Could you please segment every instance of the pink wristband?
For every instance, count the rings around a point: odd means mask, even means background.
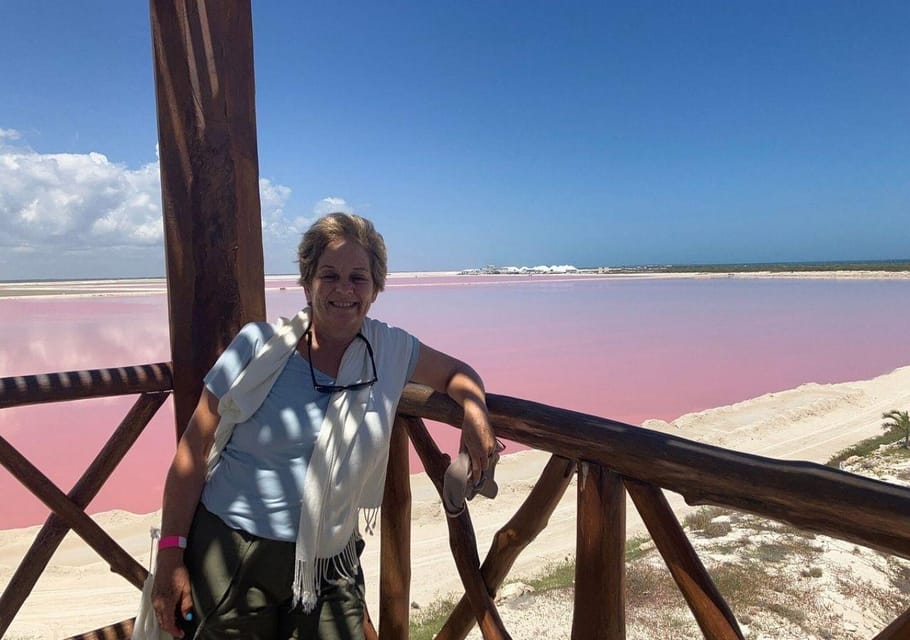
[[[187,541],[185,537],[181,536],[168,536],[160,538],[158,545],[158,549],[161,550],[176,547],[184,550],[187,546]]]

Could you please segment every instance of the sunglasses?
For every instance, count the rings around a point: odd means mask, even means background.
[[[315,391],[322,393],[332,393],[350,390],[357,390],[372,386],[378,381],[377,372],[372,348],[369,342],[363,334],[358,332],[356,336],[364,341],[370,361],[372,369],[372,379],[347,385],[324,385],[317,382],[315,375],[315,369],[312,365],[312,332],[308,330],[305,334],[307,345],[307,351],[312,381]]]

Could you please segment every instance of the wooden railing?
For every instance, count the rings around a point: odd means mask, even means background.
[[[482,565],[475,560],[476,547],[468,513],[449,523],[453,552],[472,612],[486,638],[509,638],[492,600],[514,558],[545,524],[568,483],[564,480],[575,463],[579,468],[575,597],[572,639],[625,639],[624,597],[625,493],[629,494],[707,640],[743,639],[735,617],[703,566],[662,492],[664,488],[683,495],[688,503],[719,505],[783,521],[802,529],[853,542],[910,559],[910,489],[855,475],[815,463],[783,461],[732,451],[598,417],[490,393],[487,398],[496,435],[554,454],[537,484],[515,517],[496,534],[490,551]],[[445,396],[414,385],[407,387],[399,405],[399,426],[408,431],[434,483],[439,487],[447,460],[432,447],[421,421],[425,418],[454,425],[461,424],[460,408]],[[463,600],[437,636],[437,640],[464,638],[472,623]],[[910,639],[910,610],[878,634],[874,640]],[[407,510],[401,499],[383,504],[383,525],[393,509]],[[394,593],[404,591],[398,583],[387,586],[382,574],[380,599],[384,602],[383,587]],[[383,548],[382,565],[406,554],[387,553]],[[402,608],[388,613],[406,618],[408,612]],[[404,620],[395,620],[393,628],[407,628]],[[383,530],[383,544],[396,545]]]
[[[169,362],[130,367],[0,378],[0,409],[36,404],[99,397],[139,394],[138,398],[101,450],[71,490],[66,494],[4,438],[0,437],[0,463],[52,510],[0,597],[0,639],[4,635],[68,531],[72,529],[110,565],[111,569],[140,589],[148,572],[97,524],[84,511],[169,395],[173,385]],[[129,637],[133,624],[127,623],[123,637]]]
[[[488,639],[509,638],[493,599],[516,558],[544,527],[575,474],[579,474],[573,639],[625,639],[625,596],[624,575],[626,492],[633,502],[707,640],[742,639],[738,623],[698,557],[663,494],[664,488],[682,494],[688,503],[720,505],[786,522],[799,527],[910,559],[910,490],[812,463],[781,461],[732,451],[606,419],[490,393],[488,402],[496,435],[553,454],[519,511],[494,537],[490,551],[481,564],[469,512],[447,520],[452,552],[466,593],[438,633],[439,640],[463,639],[475,622]],[[0,407],[139,392],[139,399],[77,485],[66,495],[1,437],[0,462],[54,511],[0,599],[0,637],[6,630],[68,529],[72,528],[119,573],[139,588],[147,572],[85,514],[84,509],[172,388],[167,363],[122,369],[0,379]],[[411,497],[407,462],[409,438],[414,445],[428,475],[440,491],[448,457],[439,451],[423,423],[423,418],[459,426],[462,412],[451,400],[424,387],[409,385],[403,394],[394,428],[382,517],[379,634],[382,639],[408,638],[409,616]],[[75,637],[81,639],[128,638],[133,625],[129,620]],[[910,610],[879,633],[875,640],[910,638]]]

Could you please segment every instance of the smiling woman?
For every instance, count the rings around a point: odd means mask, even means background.
[[[216,638],[239,634],[246,638],[363,638],[366,615],[358,516],[362,511],[370,528],[381,503],[392,423],[403,386],[410,380],[444,392],[463,407],[462,448],[468,453],[474,483],[489,466],[496,444],[488,418],[483,383],[473,368],[421,343],[409,333],[366,316],[386,282],[386,244],[367,219],[336,212],[320,219],[306,232],[298,250],[301,278],[308,305],[282,324],[252,323],[244,326],[205,378],[205,389],[178,447],[165,484],[162,517],[162,540],[180,542],[160,545],[152,600],[162,628],[177,637]]]

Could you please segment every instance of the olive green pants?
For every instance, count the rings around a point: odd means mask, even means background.
[[[184,624],[185,639],[210,640],[233,638],[255,640],[363,640],[364,608],[363,571],[358,571],[356,582],[328,575],[321,585],[321,592],[315,611],[306,615],[299,606],[291,608],[295,543],[264,539],[229,527],[219,518],[200,505],[194,517],[185,554],[185,562],[191,578],[194,612],[193,621]]]

